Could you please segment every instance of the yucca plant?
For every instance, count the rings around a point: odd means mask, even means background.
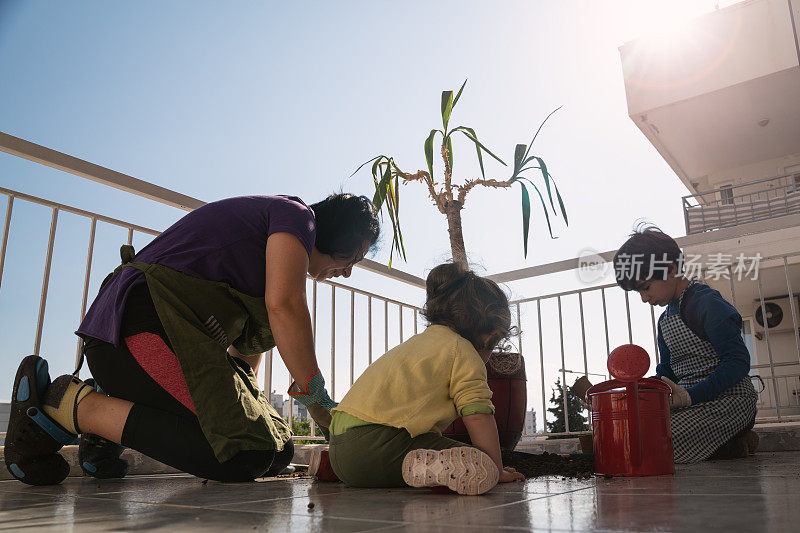
[[[487,179],[484,167],[484,153],[506,167],[506,163],[480,142],[474,128],[461,125],[448,130],[451,114],[466,85],[466,80],[454,97],[453,91],[443,91],[441,101],[442,129],[432,129],[424,142],[424,151],[428,170],[420,170],[415,173],[403,172],[391,156],[379,155],[362,164],[353,174],[370,163],[375,188],[373,203],[378,211],[385,209],[392,223],[393,237],[389,263],[390,268],[395,251],[405,259],[406,255],[400,224],[400,179],[405,184],[416,181],[424,183],[436,207],[447,219],[453,262],[467,264],[467,258],[462,229],[461,212],[465,205],[467,193],[475,187],[510,188],[517,182],[521,187],[523,250],[527,258],[531,206],[528,187],[533,188],[540,200],[547,224],[549,235],[553,237],[550,216],[550,208],[554,216],[558,214],[553,197],[554,192],[558,202],[559,210],[568,226],[568,218],[559,190],[543,159],[530,153],[532,145],[545,123],[558,109],[550,113],[540,125],[529,144],[517,144],[515,148],[513,171],[510,177],[504,180]],[[467,179],[460,184],[453,182],[453,158],[452,137],[457,133],[465,136],[474,143],[481,174],[481,178]],[[440,153],[444,163],[443,180],[437,181],[434,177],[433,167],[434,147],[438,135],[441,139]],[[539,187],[527,175],[532,171],[539,171],[542,177],[549,202],[549,208]]]

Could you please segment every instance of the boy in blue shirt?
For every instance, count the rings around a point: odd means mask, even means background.
[[[667,307],[658,320],[658,343],[660,359],[656,375],[672,388],[671,405],[671,422],[675,463],[691,463],[705,460],[744,457],[755,452],[759,438],[752,430],[755,421],[757,394],[749,377],[750,356],[741,336],[742,319],[738,311],[715,290],[706,285],[685,277],[682,271],[682,253],[676,242],[657,228],[647,226],[638,228],[615,254],[613,262],[618,284],[626,291],[637,290],[644,303]]]

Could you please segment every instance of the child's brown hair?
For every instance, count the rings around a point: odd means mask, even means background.
[[[445,325],[471,342],[476,350],[491,349],[512,335],[511,317],[508,298],[502,289],[493,281],[476,275],[473,271],[462,265],[454,263],[445,263],[437,266],[427,275],[426,290],[427,298],[422,314],[431,325]],[[482,339],[485,335],[498,333],[498,337],[489,339],[489,347],[483,344]]]
[[[617,283],[625,291],[635,290],[637,282],[649,279],[667,280],[668,267],[673,264],[677,265],[676,276],[683,272],[683,255],[680,248],[675,240],[655,226],[642,221],[636,225],[628,240],[621,246],[615,254],[613,261]]]

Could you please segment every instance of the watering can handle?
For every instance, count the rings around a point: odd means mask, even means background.
[[[641,466],[642,460],[642,443],[640,431],[639,402],[638,394],[639,390],[637,382],[627,383],[628,411],[628,423],[630,434],[631,457],[633,465],[637,467]]]

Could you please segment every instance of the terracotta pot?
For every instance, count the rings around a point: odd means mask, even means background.
[[[489,386],[493,393],[492,401],[495,407],[495,415],[501,448],[508,450],[513,450],[521,438],[524,428],[527,403],[527,391],[524,359],[520,354],[514,353],[494,354],[487,363],[487,376]],[[461,418],[457,418],[453,423],[444,430],[443,436],[467,443],[471,443],[467,430]]]

